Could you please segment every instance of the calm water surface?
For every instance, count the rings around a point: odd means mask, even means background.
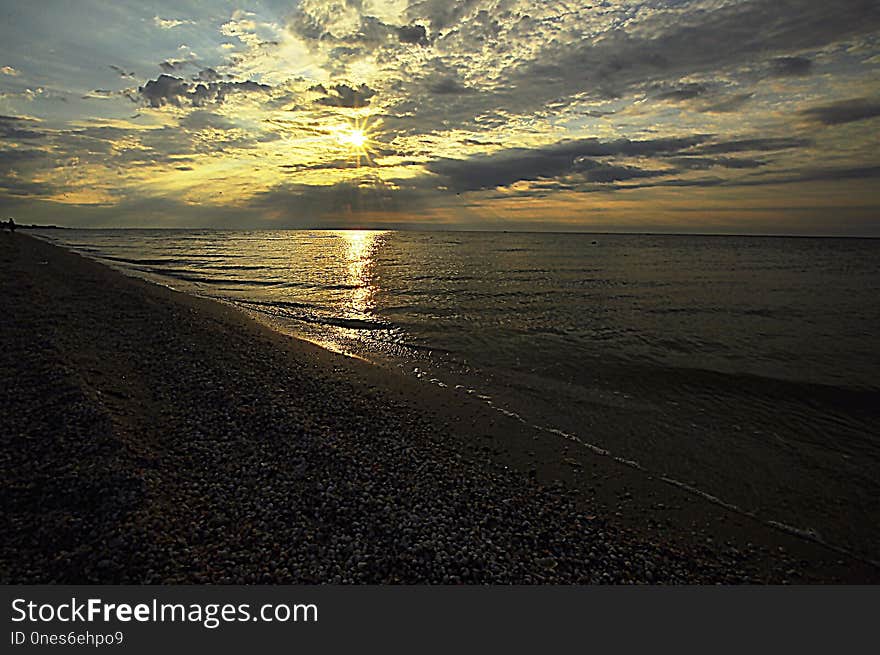
[[[449,394],[472,394],[543,429],[547,439],[568,437],[595,446],[760,516],[816,534],[825,541],[880,560],[880,300],[880,240],[567,234],[272,231],[70,230],[47,236],[130,273],[188,292],[223,299],[260,314],[278,326],[333,349],[392,364]]]

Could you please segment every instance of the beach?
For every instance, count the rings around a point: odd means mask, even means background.
[[[4,583],[308,583],[564,583],[868,583],[880,580],[877,568],[864,560],[768,525],[562,438],[552,439],[474,399],[451,396],[394,372],[277,332],[234,307],[125,276],[105,266],[25,234],[0,234],[2,373],[4,379],[2,537],[0,577]]]

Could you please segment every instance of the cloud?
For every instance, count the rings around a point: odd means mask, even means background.
[[[577,161],[576,171],[582,173],[585,180],[589,182],[606,183],[667,175],[675,171],[643,169],[633,166],[610,165],[601,163],[594,160],[582,160]]]
[[[209,103],[222,103],[230,93],[267,92],[271,90],[270,86],[251,81],[197,82],[190,82],[184,79],[162,74],[155,80],[151,80],[137,90],[139,95],[150,107],[158,108],[168,105],[177,106],[190,105],[196,107],[204,106]]]
[[[200,81],[204,81],[211,82],[220,80],[224,77],[213,68],[208,67],[199,71],[198,75],[193,79]]]
[[[456,95],[473,93],[474,89],[463,85],[457,80],[451,77],[439,77],[429,83],[428,87],[431,93],[442,95]]]
[[[668,158],[669,162],[679,168],[687,170],[707,170],[711,168],[721,167],[731,169],[750,169],[765,166],[768,162],[761,160],[748,158],[720,157],[683,156]]]
[[[478,0],[464,0],[457,2],[448,2],[448,0],[413,0],[408,8],[407,12],[411,19],[424,19],[428,21],[434,31],[439,31],[459,22],[481,4]]]
[[[661,182],[654,184],[648,183],[637,186],[618,187],[622,189],[644,188],[648,186],[715,186],[738,187],[753,187],[783,185],[813,182],[832,182],[846,180],[869,179],[880,177],[880,166],[855,167],[802,168],[783,174],[775,174],[733,179],[712,178],[688,180],[682,179]]]
[[[812,141],[808,139],[785,137],[765,137],[761,138],[730,140],[704,144],[696,146],[690,150],[691,153],[702,154],[718,154],[748,152],[769,152],[802,148],[812,145]]]
[[[181,105],[181,98],[188,97],[192,85],[182,79],[162,74],[155,80],[149,80],[144,86],[139,87],[138,91],[142,98],[146,100],[151,107],[161,107],[168,103],[177,106]]]
[[[366,54],[365,48],[373,48],[396,43],[409,43],[427,45],[427,35],[422,25],[393,25],[379,4],[361,0],[345,0],[341,2],[329,3],[322,0],[300,0],[287,25],[287,29],[299,38],[320,46],[328,46],[332,53],[345,55]]]
[[[680,101],[689,100],[704,95],[708,90],[704,84],[696,83],[687,83],[659,94],[657,98],[661,100]]]
[[[154,26],[164,30],[169,30],[184,25],[188,25],[195,24],[195,22],[190,20],[174,19],[165,19],[156,15],[153,19]]]
[[[351,158],[346,159],[335,159],[323,162],[316,162],[304,164],[283,164],[278,166],[287,173],[296,173],[304,171],[347,169],[351,164]],[[366,161],[361,164],[368,166],[375,166],[375,162]]]
[[[751,101],[755,93],[748,92],[735,94],[729,95],[701,107],[700,111],[704,113],[732,113],[738,111]]]
[[[41,150],[27,149],[13,149],[11,150],[0,150],[0,165],[15,165],[24,162],[39,159],[47,158],[47,153]]]
[[[198,109],[188,113],[178,119],[178,125],[183,128],[197,131],[206,129],[225,130],[235,129],[236,125],[230,118],[206,109]]]
[[[191,60],[167,60],[160,62],[159,66],[163,72],[170,74],[184,69],[189,66],[195,66],[196,64]]]
[[[808,169],[800,172],[786,181],[788,182],[835,181],[857,179],[870,179],[880,177],[880,166],[860,166],[858,167],[847,167]]]
[[[119,94],[113,91],[105,89],[95,89],[82,96],[83,99],[109,99],[113,98]]]
[[[118,73],[120,77],[134,79],[136,75],[132,72],[127,72],[122,68],[118,66],[110,64],[109,67]]]
[[[426,30],[424,26],[416,24],[398,27],[397,30],[398,38],[401,43],[415,44],[425,46],[430,44],[428,39]]]
[[[642,157],[682,151],[706,140],[705,136],[688,137],[637,141],[623,139],[607,142],[591,139],[566,141],[540,148],[512,148],[485,155],[479,155],[465,159],[439,159],[426,164],[426,169],[445,178],[449,187],[461,191],[468,191],[508,186],[516,182],[569,175],[579,175],[587,181],[604,182],[667,174],[671,171],[642,169],[634,166],[598,161],[601,157]]]
[[[808,119],[828,126],[844,124],[873,118],[880,115],[880,99],[854,98],[801,110],[800,115]]]
[[[553,3],[484,0],[450,3],[443,0],[415,0],[399,15],[379,9],[385,5],[367,0],[346,0],[334,3],[304,0],[298,4],[285,28],[307,49],[312,63],[328,73],[328,79],[352,86],[365,80],[379,97],[371,101],[389,114],[406,117],[392,126],[401,133],[412,136],[452,130],[484,130],[487,126],[476,118],[495,113],[509,122],[521,116],[549,120],[548,115],[600,110],[611,103],[619,113],[624,103],[640,99],[647,88],[651,100],[687,103],[690,110],[707,114],[731,114],[766,98],[745,85],[755,83],[755,66],[766,75],[801,75],[812,63],[803,53],[880,29],[880,15],[869,1],[859,0],[834,7],[806,0],[746,0],[734,3],[711,0],[660,0],[642,3],[606,2],[589,4],[573,3],[565,8]],[[352,66],[369,61],[373,75],[352,74]],[[448,96],[448,102],[431,102],[425,95]],[[260,26],[254,17],[249,17],[254,38]],[[641,107],[643,117],[652,113],[650,101]],[[341,105],[333,96],[318,104]],[[414,42],[430,47],[409,47]],[[719,88],[729,92],[716,97]]]
[[[805,76],[811,72],[813,67],[813,63],[809,58],[793,56],[795,57],[780,57],[776,58],[771,61],[771,75],[778,77]]]
[[[674,80],[693,75],[731,73],[752,59],[776,55],[786,63],[778,64],[783,71],[802,70],[804,65],[787,54],[793,51],[818,49],[845,39],[880,31],[880,10],[874,1],[860,0],[844,3],[818,3],[811,0],[746,0],[733,3],[678,3],[692,11],[652,10],[650,6],[616,27],[601,29],[597,36],[578,39],[550,39],[531,60],[513,69],[493,99],[512,111],[527,111],[550,98],[581,93],[596,99],[623,97],[648,82]]]
[[[719,177],[695,178],[687,174],[696,171],[719,169],[747,171],[766,167],[772,162],[765,158],[733,156],[742,153],[772,153],[805,148],[812,144],[811,140],[786,137],[768,137],[717,141],[708,135],[697,135],[640,140],[619,139],[610,141],[591,139],[564,141],[538,148],[511,148],[463,159],[442,158],[425,164],[426,170],[441,177],[445,186],[459,192],[484,190],[515,185],[522,182],[531,182],[521,194],[530,195],[532,190],[563,189],[595,190],[591,184],[611,189],[624,189],[663,186],[715,186],[738,183],[738,181]],[[810,179],[842,179],[842,174],[831,171],[813,172],[809,173]],[[789,176],[778,176],[755,179],[752,184],[788,183]],[[671,178],[620,186],[620,182],[661,177]]]
[[[807,167],[780,174],[766,174],[759,177],[750,177],[731,179],[717,178],[719,177],[688,179],[680,178],[655,182],[651,181],[632,185],[623,185],[615,186],[614,190],[629,190],[653,187],[703,187],[707,186],[716,187],[754,187],[796,184],[814,182],[836,182],[848,180],[858,180],[880,178],[880,166],[860,166],[856,167],[835,167],[815,168]]]
[[[28,139],[26,140],[41,139],[47,135],[43,132],[31,129],[32,126],[39,122],[34,119],[15,116],[0,116],[0,138],[4,139],[13,140]]]
[[[331,87],[328,92],[321,84],[312,89],[327,94],[317,100],[316,103],[328,106],[352,108],[357,108],[369,105],[371,98],[376,95],[375,91],[365,84],[362,84],[358,87],[353,87],[346,84],[338,84]]]
[[[476,118],[492,112],[511,118],[545,111],[551,104],[561,113],[578,103],[626,100],[645,88],[655,88],[658,100],[691,103],[690,109],[712,115],[741,111],[757,96],[748,88],[716,98],[711,95],[715,86],[735,87],[734,72],[756,64],[788,76],[802,73],[811,61],[798,53],[821,47],[840,39],[880,29],[880,15],[869,1],[859,0],[838,7],[805,0],[747,0],[737,3],[702,0],[637,3],[604,2],[586,6],[574,5],[564,11],[555,4],[472,0],[454,3],[437,0],[415,0],[397,17],[380,11],[378,2],[348,0],[332,3],[305,0],[299,3],[287,25],[289,32],[305,42],[311,56],[330,73],[330,78],[348,85],[362,77],[351,74],[350,65],[368,58],[376,63],[375,76],[367,80],[388,113],[408,117],[393,127],[411,135],[475,127]],[[424,93],[459,97],[442,104],[425,101]],[[423,33],[431,48],[401,48],[401,43],[422,42]],[[343,107],[350,104],[332,97],[318,103]]]

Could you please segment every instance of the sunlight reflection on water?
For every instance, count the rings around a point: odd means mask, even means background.
[[[386,232],[362,230],[345,230],[332,233],[343,239],[345,247],[345,258],[347,262],[348,285],[352,287],[348,303],[349,314],[354,318],[365,320],[370,320],[374,318],[372,311],[375,307],[374,295],[376,290],[373,279],[373,270],[375,262],[375,254],[383,244],[383,236]]]

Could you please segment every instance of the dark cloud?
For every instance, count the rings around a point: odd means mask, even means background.
[[[555,177],[580,173],[587,181],[602,182],[660,175],[664,172],[597,161],[601,157],[640,157],[679,152],[702,142],[707,138],[703,136],[636,141],[624,139],[608,142],[591,139],[563,142],[546,147],[533,149],[515,148],[467,159],[440,159],[426,164],[428,170],[446,178],[450,188],[463,191],[507,186],[518,181]]]
[[[23,139],[33,140],[34,139],[40,139],[46,136],[44,132],[32,129],[37,123],[35,120],[22,117],[0,115],[0,139],[16,140]]]
[[[620,139],[608,142],[601,142],[595,139],[589,139],[572,142],[568,145],[564,141],[563,148],[568,149],[573,149],[581,151],[588,156],[650,156],[676,152],[694,147],[708,140],[708,135],[693,135],[686,137],[675,137],[636,141],[625,139]]]
[[[214,69],[209,67],[200,70],[198,74],[194,77],[194,80],[212,82],[221,80],[224,77]]]
[[[720,178],[701,178],[702,182],[678,176],[688,172],[713,169],[748,170],[762,168],[771,162],[765,158],[731,156],[748,152],[769,153],[807,147],[813,143],[805,139],[775,137],[714,141],[707,134],[684,137],[662,138],[637,141],[622,139],[607,142],[594,139],[567,141],[536,149],[514,148],[466,159],[442,159],[425,164],[427,170],[444,178],[446,187],[458,191],[471,191],[509,186],[520,181],[561,183],[568,189],[587,182],[620,189],[656,186],[690,186],[708,184],[716,186],[727,182]],[[617,187],[618,182],[668,176],[674,178]],[[656,166],[645,167],[644,159],[654,159]],[[636,163],[626,162],[626,158],[637,159]],[[825,180],[833,173],[823,173]]]
[[[676,101],[674,102],[689,100],[704,95],[708,90],[704,84],[696,83],[687,83],[670,90],[660,93],[656,98],[664,100]]]
[[[109,67],[120,75],[120,77],[134,79],[136,75],[132,72],[127,72],[122,68],[118,66],[110,64]]]
[[[322,162],[303,164],[285,164],[278,166],[288,173],[295,173],[305,171],[342,169],[349,169],[352,165],[352,158],[347,159],[338,159]],[[368,160],[359,161],[359,166],[375,167],[375,163]]]
[[[181,106],[186,104],[197,107],[212,103],[218,103],[223,102],[228,94],[244,92],[267,92],[271,90],[269,86],[251,81],[231,82],[192,82],[179,78],[162,74],[155,80],[151,80],[138,89],[138,95],[152,107],[157,108],[167,105]]]
[[[769,152],[807,147],[812,145],[812,141],[806,139],[782,137],[769,137],[765,138],[743,139],[717,142],[699,145],[691,149],[689,153],[700,154],[718,154],[748,152]]]
[[[578,160],[576,167],[576,171],[583,174],[583,178],[589,182],[606,183],[667,175],[675,171],[642,169],[634,166],[611,165],[591,160]]]
[[[803,76],[807,75],[812,71],[813,63],[810,59],[803,57],[780,57],[771,61],[771,75],[778,77]]]
[[[144,86],[139,87],[138,91],[142,98],[152,107],[161,107],[166,104],[170,104],[178,106],[181,104],[181,98],[186,98],[190,92],[191,84],[182,79],[162,74],[155,80],[149,80]]]
[[[463,75],[463,67],[448,62],[441,58],[435,58],[426,64],[424,73],[420,81],[422,88],[415,86],[409,88],[409,94],[416,97],[422,97],[424,88],[431,94],[443,95],[464,95],[472,93],[476,90],[461,82]],[[449,111],[451,106],[447,103],[441,106],[444,111]]]
[[[704,106],[699,110],[705,113],[730,113],[738,111],[748,103],[753,97],[754,93],[741,93],[731,95],[710,103]]]
[[[880,100],[864,98],[854,98],[801,110],[800,115],[810,120],[826,125],[836,125],[854,122],[880,116]]]
[[[457,2],[450,2],[446,0],[413,0],[406,11],[412,20],[427,20],[436,32],[458,22],[479,4],[479,0],[461,0]]]
[[[0,207],[5,207],[7,204],[6,200],[10,197],[18,199],[31,199],[50,194],[51,190],[46,184],[32,182],[28,180],[1,174],[0,175]]]
[[[329,106],[352,108],[356,108],[365,106],[369,104],[370,99],[377,93],[366,84],[362,84],[358,87],[353,87],[346,84],[338,84],[333,86],[328,90],[320,84],[310,89],[326,94],[325,96],[316,100],[316,103]]]
[[[735,179],[725,179],[716,177],[691,179],[679,178],[670,180],[652,181],[630,185],[616,185],[612,188],[618,190],[627,190],[656,187],[717,187],[721,186],[730,187],[754,187],[784,185],[815,182],[832,182],[848,180],[869,179],[880,178],[880,166],[862,166],[860,167],[813,168],[805,168],[782,174],[763,175],[759,177],[754,176]]]
[[[8,150],[0,150],[0,166],[13,166],[25,162],[40,159],[44,159],[48,156],[46,152],[39,150],[35,150],[31,149],[27,150],[17,148]]]
[[[428,88],[432,93],[440,95],[456,95],[473,93],[474,89],[463,85],[456,79],[449,77],[442,77],[430,82]]]
[[[423,25],[414,24],[397,28],[398,38],[401,43],[405,43],[421,45],[429,45],[426,29]]]
[[[168,60],[160,62],[159,66],[163,72],[171,74],[182,70],[189,66],[196,65],[190,60]]]
[[[288,29],[293,33],[299,37],[306,40],[318,41],[324,39],[329,36],[324,26],[318,17],[305,11],[301,5],[294,12],[288,25]]]
[[[12,149],[0,149],[0,206],[2,206],[2,195],[21,197],[38,197],[50,192],[47,184],[34,182],[27,173],[32,170],[51,163],[52,155],[47,151],[32,149],[16,148]]]

